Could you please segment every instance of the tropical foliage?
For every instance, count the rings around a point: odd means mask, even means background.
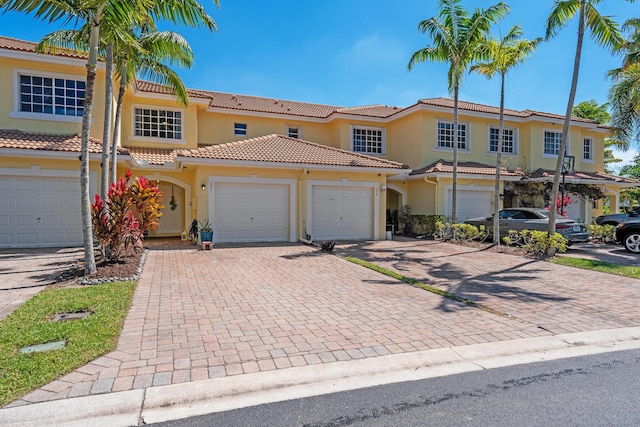
[[[492,25],[508,14],[509,8],[506,3],[501,2],[486,9],[476,8],[472,14],[462,7],[459,0],[440,0],[438,4],[440,12],[438,17],[434,17],[420,22],[418,26],[419,31],[429,36],[433,44],[413,53],[408,65],[410,71],[417,63],[428,62],[440,62],[449,64],[448,79],[449,92],[454,96],[453,140],[452,144],[453,158],[453,173],[451,215],[452,222],[456,222],[457,194],[458,147],[459,141],[458,130],[458,107],[459,89],[463,76],[473,61],[480,58],[478,47],[487,36]]]
[[[96,195],[92,204],[92,221],[95,235],[100,244],[100,248],[103,259],[110,261],[118,261],[135,250],[141,249],[145,231],[157,229],[161,214],[160,209],[163,195],[155,183],[142,176],[131,180],[131,172],[127,171],[126,175],[110,185],[107,200],[102,200],[100,196]]]
[[[479,50],[482,60],[471,67],[471,71],[475,71],[490,79],[497,73],[500,77],[500,105],[499,122],[498,143],[496,155],[496,166],[494,190],[493,242],[499,245],[499,214],[500,206],[499,202],[501,170],[502,166],[501,159],[503,147],[504,119],[504,93],[505,77],[507,72],[519,64],[524,62],[525,58],[533,52],[542,39],[538,38],[532,40],[520,39],[523,34],[521,27],[516,24],[503,39],[490,38],[480,43]]]

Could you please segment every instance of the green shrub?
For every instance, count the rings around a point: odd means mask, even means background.
[[[440,239],[461,241],[480,240],[484,240],[488,234],[484,226],[479,228],[473,225],[461,223],[459,224],[451,224],[440,221],[435,221],[435,228],[434,237]]]
[[[613,241],[615,226],[611,225],[604,225],[590,224],[586,226],[586,227],[589,234],[592,239],[597,240],[604,242],[609,242]]]
[[[443,215],[410,215],[406,218],[406,222],[411,225],[411,229],[418,235],[424,235],[428,237],[432,237],[437,233],[436,224],[438,221],[443,222],[447,221],[447,217]]]
[[[560,233],[554,233],[550,236],[546,231],[526,230],[518,232],[514,230],[509,230],[509,235],[503,238],[503,242],[509,245],[515,245],[519,246],[527,253],[538,257],[547,256],[550,252],[557,253],[562,253],[567,251],[567,241]]]

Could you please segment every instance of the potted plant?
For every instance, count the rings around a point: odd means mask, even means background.
[[[201,240],[201,242],[212,242],[213,240],[213,230],[208,220],[204,221],[206,222],[200,222],[199,224],[199,228]]]

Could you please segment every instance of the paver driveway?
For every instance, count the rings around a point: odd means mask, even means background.
[[[117,350],[32,393],[12,405],[249,373],[444,347],[549,335],[563,332],[640,325],[640,315],[629,303],[639,300],[638,281],[616,279],[610,294],[601,290],[611,276],[442,243],[389,241],[339,245],[338,252],[360,256],[508,313],[513,317],[502,317],[440,297],[303,245],[217,247],[212,251],[199,251],[190,247],[158,247],[149,253]]]

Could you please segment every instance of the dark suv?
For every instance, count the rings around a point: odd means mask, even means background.
[[[598,216],[595,220],[596,224],[601,225],[616,225],[621,222],[636,218],[640,218],[640,206],[637,206],[632,209],[626,213],[616,214],[610,214]]]
[[[615,241],[621,243],[627,251],[634,253],[640,253],[640,217],[621,222],[616,226],[614,237]]]

